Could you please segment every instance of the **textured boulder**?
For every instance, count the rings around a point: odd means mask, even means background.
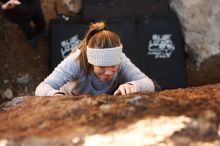
[[[220,8],[219,10],[220,1],[218,0],[200,1],[202,0],[171,0],[170,4],[173,9],[177,14],[180,20],[185,38],[186,47],[186,51],[196,60],[198,66],[206,59],[210,58],[211,56],[219,54],[220,50]]]
[[[140,146],[145,145],[184,146],[189,144],[193,146],[220,145],[219,132],[220,101],[220,84],[198,87],[182,89],[168,90],[156,93],[143,93],[124,96],[98,95],[100,96],[84,96],[66,97],[62,96],[52,97],[47,97],[27,96],[15,98],[9,102],[4,103],[0,107],[0,146],[62,146],[83,145],[87,146],[115,145],[123,145],[130,146],[135,145]]]

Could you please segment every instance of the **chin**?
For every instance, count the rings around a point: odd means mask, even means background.
[[[105,81],[109,81],[112,80],[112,77],[108,77],[110,78],[104,78],[101,80]]]

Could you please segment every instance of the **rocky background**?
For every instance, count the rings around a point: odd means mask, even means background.
[[[197,0],[193,1],[187,0],[170,0],[169,4],[172,10],[176,12],[181,24],[184,35],[185,43],[187,80],[189,86],[198,86],[207,84],[220,82],[219,69],[220,71],[219,47],[220,43],[219,30],[220,17],[219,0],[203,1]],[[22,32],[18,28],[17,26],[7,21],[0,15],[0,51],[1,49],[0,58],[0,94],[1,96],[0,101],[4,101],[13,97],[27,95],[34,95],[35,87],[49,74],[48,67],[48,42],[44,40],[40,40],[39,47],[34,49],[30,48],[26,43]],[[53,18],[58,17],[56,16],[55,5],[57,7],[58,12],[70,15],[75,15],[66,9],[61,1],[53,0],[41,0],[43,10],[47,23]]]
[[[185,50],[187,54],[187,61],[188,83],[189,86],[196,86],[211,83],[215,83],[219,82],[219,74],[218,76],[219,70],[218,70],[220,63],[219,59],[220,43],[220,14],[220,10],[218,6],[220,3],[218,0],[204,1],[197,0],[193,1],[187,0],[170,0],[170,6],[177,14],[181,23],[182,29],[184,34],[185,42]]]
[[[172,10],[176,12],[181,24],[184,35],[185,43],[187,80],[189,86],[197,86],[220,82],[220,78],[219,74],[220,66],[219,48],[220,42],[219,32],[220,15],[219,2],[218,0],[204,1],[197,0],[193,1],[187,0],[170,0],[169,4]],[[0,91],[1,101],[4,100],[19,96],[28,95],[34,95],[35,87],[49,74],[48,67],[48,50],[49,46],[48,41],[40,40],[38,48],[32,49],[26,44],[24,36],[17,26],[7,21],[0,14],[0,51],[1,49],[0,58]],[[58,12],[70,15],[76,15],[66,9],[61,1],[53,0],[41,0],[43,10],[47,24],[48,24],[51,19],[57,17],[56,14],[55,7],[57,7]]]
[[[220,5],[220,1],[216,0],[206,1],[201,1],[197,0],[193,1],[181,0],[172,0],[170,4],[170,5],[176,12],[180,19],[185,38],[186,48],[186,52],[189,52],[199,67],[203,61],[211,57],[220,53],[220,37],[219,39],[220,31],[219,27],[220,23],[220,10],[218,6]]]

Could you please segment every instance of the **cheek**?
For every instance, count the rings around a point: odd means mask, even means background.
[[[100,74],[104,73],[104,70],[97,68],[93,68],[94,73],[96,74]]]
[[[111,68],[111,72],[112,72],[114,73],[118,71],[118,67],[113,67],[115,68]]]
[[[118,71],[118,67],[116,67],[112,70],[115,72],[117,72]]]
[[[110,68],[105,68],[93,67],[93,72],[97,75],[111,74],[113,74],[118,71],[118,67]]]

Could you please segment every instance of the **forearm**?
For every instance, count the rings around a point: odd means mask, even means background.
[[[43,82],[41,83],[37,86],[37,87],[35,91],[35,96],[52,96],[56,94],[57,93],[61,93],[61,91],[57,89],[55,89],[48,84]]]
[[[68,80],[67,75],[62,73],[62,71],[61,73],[57,67],[44,81],[40,83],[36,89],[35,95],[38,96],[53,96],[55,93],[60,92],[59,90],[61,86],[63,86]]]
[[[59,90],[61,86],[63,86],[68,80],[70,78],[68,74],[65,74],[64,70],[63,72],[60,66],[56,68],[44,81],[40,83],[36,89],[35,94],[37,96],[53,96],[55,93],[60,92]]]
[[[39,84],[37,88],[36,87],[35,95],[40,96],[52,96],[56,93],[61,92],[60,89],[64,84],[77,78],[77,77],[80,73],[80,67],[79,63],[74,62],[74,61],[79,54],[79,51],[75,52],[77,53],[73,53],[62,61],[54,70],[43,82]]]
[[[153,92],[155,91],[155,87],[153,81],[147,76],[138,68],[130,61],[130,59],[125,56],[124,56],[121,68],[121,75],[124,76],[126,82],[129,83],[130,83],[137,87],[136,88],[137,92],[141,92],[148,91]]]
[[[129,82],[127,83],[130,83],[134,85],[135,86],[136,86],[137,93],[138,92],[146,92],[144,91],[154,92],[155,91],[155,87],[153,82],[150,78],[146,77],[145,78]]]

